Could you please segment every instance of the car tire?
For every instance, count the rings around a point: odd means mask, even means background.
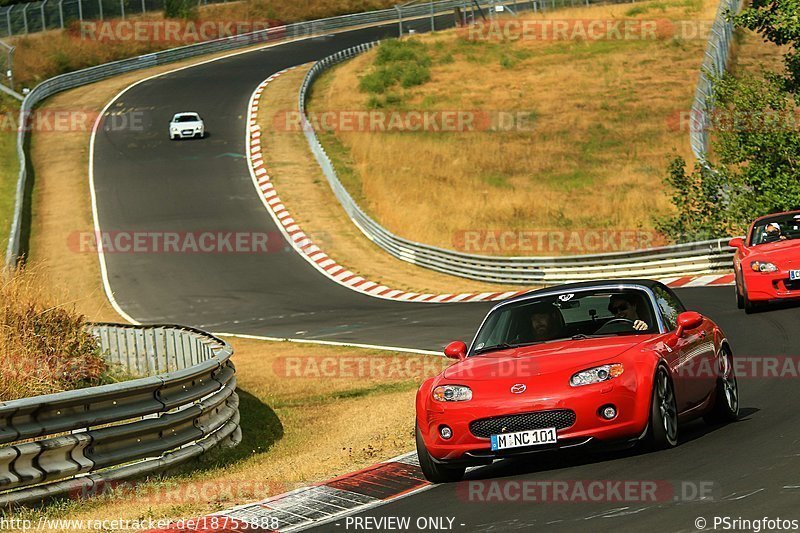
[[[750,314],[754,313],[758,311],[760,307],[760,305],[753,301],[749,299],[746,286],[743,282],[743,306],[746,314]]]
[[[416,446],[419,463],[424,476],[428,481],[435,484],[442,483],[457,482],[463,478],[466,468],[464,467],[451,467],[434,462],[427,450],[419,426],[415,425],[416,442]]]
[[[735,373],[735,368],[732,354],[727,348],[723,348],[721,361],[724,365],[720,369],[720,375],[717,379],[715,390],[715,395],[713,408],[708,414],[704,415],[704,420],[710,424],[726,423],[736,421],[739,415],[739,401],[738,382]]]
[[[665,449],[675,447],[678,442],[678,427],[677,404],[673,383],[667,371],[663,366],[659,366],[655,374],[651,399],[651,406],[649,422],[648,439],[649,447],[655,450]]]
[[[743,296],[740,290],[740,275],[737,273],[735,277],[735,285],[737,308],[739,309],[743,309],[745,305]]]

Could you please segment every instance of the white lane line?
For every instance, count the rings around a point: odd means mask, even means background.
[[[378,345],[346,342],[305,339],[272,337],[266,336],[217,332],[212,335],[223,337],[228,337],[277,342],[287,342],[305,344],[312,344],[370,349],[375,349],[387,351],[392,351],[415,354],[443,356],[443,353],[435,351],[397,347],[393,346]]]

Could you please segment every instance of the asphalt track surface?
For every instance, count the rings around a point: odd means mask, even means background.
[[[573,530],[695,531],[695,518],[706,517],[710,528],[714,516],[800,519],[800,399],[796,375],[780,378],[740,379],[742,421],[715,428],[698,421],[682,428],[680,447],[668,451],[644,454],[625,452],[595,456],[543,456],[531,461],[506,461],[469,473],[469,479],[530,480],[664,480],[672,482],[706,481],[713,487],[713,501],[687,502],[669,500],[643,503],[484,503],[467,499],[456,485],[439,486],[366,512],[364,516],[455,517],[454,531]],[[245,108],[255,86],[272,73],[396,31],[393,25],[284,45],[209,63],[150,80],[131,89],[110,107],[110,111],[140,111],[145,117],[144,131],[101,129],[96,138],[95,181],[100,226],[103,231],[187,231],[220,230],[278,233],[257,196],[244,159]],[[362,295],[331,282],[298,256],[289,250],[266,254],[106,254],[109,281],[119,305],[140,322],[178,322],[218,331],[435,349],[454,338],[469,338],[490,304],[414,304],[391,302]],[[716,319],[729,335],[736,357],[798,356],[798,308],[790,307],[747,316],[735,307],[731,288],[696,288],[677,291],[687,305]],[[166,125],[174,111],[197,111],[206,118],[209,137],[203,141],[169,142]],[[327,531],[346,531],[344,519],[318,528]]]
[[[135,119],[142,127],[113,127],[112,119],[105,118],[95,138],[94,178],[100,228],[104,232],[178,232],[223,231],[262,233],[284,242],[253,186],[244,155],[247,102],[257,85],[271,75],[285,68],[318,59],[360,43],[395,35],[398,27],[393,24],[277,46],[186,69],[141,83],[125,93],[110,106],[108,111]],[[172,322],[196,326],[210,331],[373,344],[437,350],[453,338],[468,338],[488,308],[486,303],[451,305],[397,303],[366,296],[335,284],[287,247],[270,253],[106,253],[110,286],[121,309],[141,323]],[[203,140],[169,141],[166,124],[177,111],[197,111],[205,119],[208,136]],[[429,24],[428,20],[414,23],[421,30]]]

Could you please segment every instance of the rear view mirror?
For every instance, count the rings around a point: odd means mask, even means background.
[[[744,242],[742,238],[737,237],[730,240],[728,244],[731,247],[740,249],[744,247]]]
[[[462,360],[466,358],[467,347],[465,343],[461,341],[455,341],[448,344],[445,348],[444,353],[446,357],[453,359]]]
[[[688,311],[678,315],[677,320],[678,328],[677,326],[676,334],[678,337],[682,337],[685,331],[694,329],[702,325],[704,318],[701,314],[693,311]]]

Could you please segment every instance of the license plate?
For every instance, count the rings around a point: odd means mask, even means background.
[[[789,273],[790,280],[794,281],[795,280],[800,280],[800,270],[790,270]]]
[[[491,448],[493,451],[511,448],[557,443],[556,428],[545,428],[543,429],[529,430],[495,435],[491,435]]]

